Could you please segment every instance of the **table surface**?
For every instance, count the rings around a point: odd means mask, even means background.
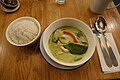
[[[104,74],[101,70],[101,69],[98,56],[97,53],[96,49],[94,53],[94,54],[90,60],[85,64],[79,68],[72,70],[61,70],[54,67],[48,64],[45,60],[41,54],[39,47],[39,40],[33,45],[29,47],[16,47],[10,44],[6,39],[5,35],[6,29],[10,23],[11,22],[15,19],[24,16],[30,16],[36,18],[40,23],[42,27],[42,31],[52,22],[57,19],[66,17],[70,17],[79,19],[83,21],[87,24],[89,25],[89,19],[92,18],[96,18],[98,15],[91,12],[89,8],[90,0],[66,0],[66,3],[63,5],[57,5],[55,2],[55,0],[19,0],[21,4],[20,9],[13,13],[7,13],[3,12],[0,8],[0,80],[41,80],[39,79],[46,80],[87,80],[106,79],[120,79],[120,73]],[[120,52],[120,16],[117,10],[117,9],[106,10],[103,14],[100,14],[107,20],[108,28],[108,32],[110,32],[112,33],[114,38],[119,52]],[[113,3],[109,6],[113,6],[114,5]]]

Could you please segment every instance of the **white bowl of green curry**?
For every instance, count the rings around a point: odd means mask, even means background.
[[[51,59],[59,64],[66,66],[79,66],[83,64],[89,60],[92,56],[94,52],[95,48],[95,41],[93,33],[87,24],[86,24],[80,20],[73,18],[63,18],[59,19],[51,23],[45,30],[43,36],[43,46],[47,54]]]

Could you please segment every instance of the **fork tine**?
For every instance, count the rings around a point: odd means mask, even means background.
[[[90,27],[94,34],[95,32],[96,34],[96,31],[94,27],[95,22],[95,18],[90,18],[89,25],[90,23]]]
[[[90,17],[90,23],[89,21],[90,27],[91,29],[93,25],[92,24],[92,19]]]
[[[96,20],[96,18],[90,18],[90,27],[93,28]]]

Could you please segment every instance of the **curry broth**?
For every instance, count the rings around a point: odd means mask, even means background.
[[[84,33],[78,29],[74,27],[70,26],[65,26],[61,27],[57,29],[50,35],[49,42],[48,41],[49,48],[54,57],[59,60],[63,62],[70,63],[72,63],[80,60],[84,57],[88,47],[88,41]],[[79,48],[79,47],[84,49],[79,50],[81,49],[76,49],[78,48]],[[80,54],[78,53],[81,52]]]

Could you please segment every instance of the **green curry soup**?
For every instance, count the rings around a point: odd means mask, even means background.
[[[49,44],[49,48],[54,57],[63,62],[70,63],[71,63],[81,60],[84,56],[88,48],[88,41],[84,33],[78,29],[74,27],[70,26],[64,26],[62,27],[61,27],[54,31],[50,36],[48,46]]]

